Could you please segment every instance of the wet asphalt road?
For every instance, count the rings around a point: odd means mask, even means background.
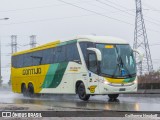
[[[71,108],[93,110],[104,110],[123,111],[160,111],[160,97],[155,96],[149,97],[125,97],[121,96],[116,100],[112,101],[108,99],[108,96],[100,96],[102,95],[96,96],[91,96],[89,101],[83,101],[78,98],[78,96],[74,95],[46,95],[38,97],[31,98],[27,97],[23,97],[23,95],[19,94],[13,93],[10,91],[1,91],[0,94],[0,103],[4,103],[21,104],[30,104],[43,105],[52,107]]]

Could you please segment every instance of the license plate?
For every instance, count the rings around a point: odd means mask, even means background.
[[[125,88],[120,88],[119,91],[125,91]]]

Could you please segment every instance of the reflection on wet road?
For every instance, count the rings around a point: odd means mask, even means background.
[[[72,95],[46,95],[44,96],[31,98],[23,97],[23,95],[4,91],[6,92],[0,92],[0,103],[6,103],[25,104],[30,104],[44,105],[52,107],[73,108],[79,109],[104,110],[123,111],[160,111],[160,97],[118,97],[120,98],[114,101],[109,100],[107,96],[91,96],[90,100],[86,102],[87,101],[83,101],[79,100],[78,96]]]

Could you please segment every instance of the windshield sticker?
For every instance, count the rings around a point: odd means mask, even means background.
[[[124,76],[126,75],[126,71],[123,69],[121,69],[121,75]]]
[[[106,45],[105,48],[110,49],[115,47],[112,45]]]

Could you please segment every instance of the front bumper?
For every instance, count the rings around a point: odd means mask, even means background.
[[[128,93],[133,93],[137,92],[138,86],[138,84],[136,83],[132,83],[130,84],[123,85],[121,84],[104,84],[102,85],[104,86],[99,88],[100,94],[113,94]]]

